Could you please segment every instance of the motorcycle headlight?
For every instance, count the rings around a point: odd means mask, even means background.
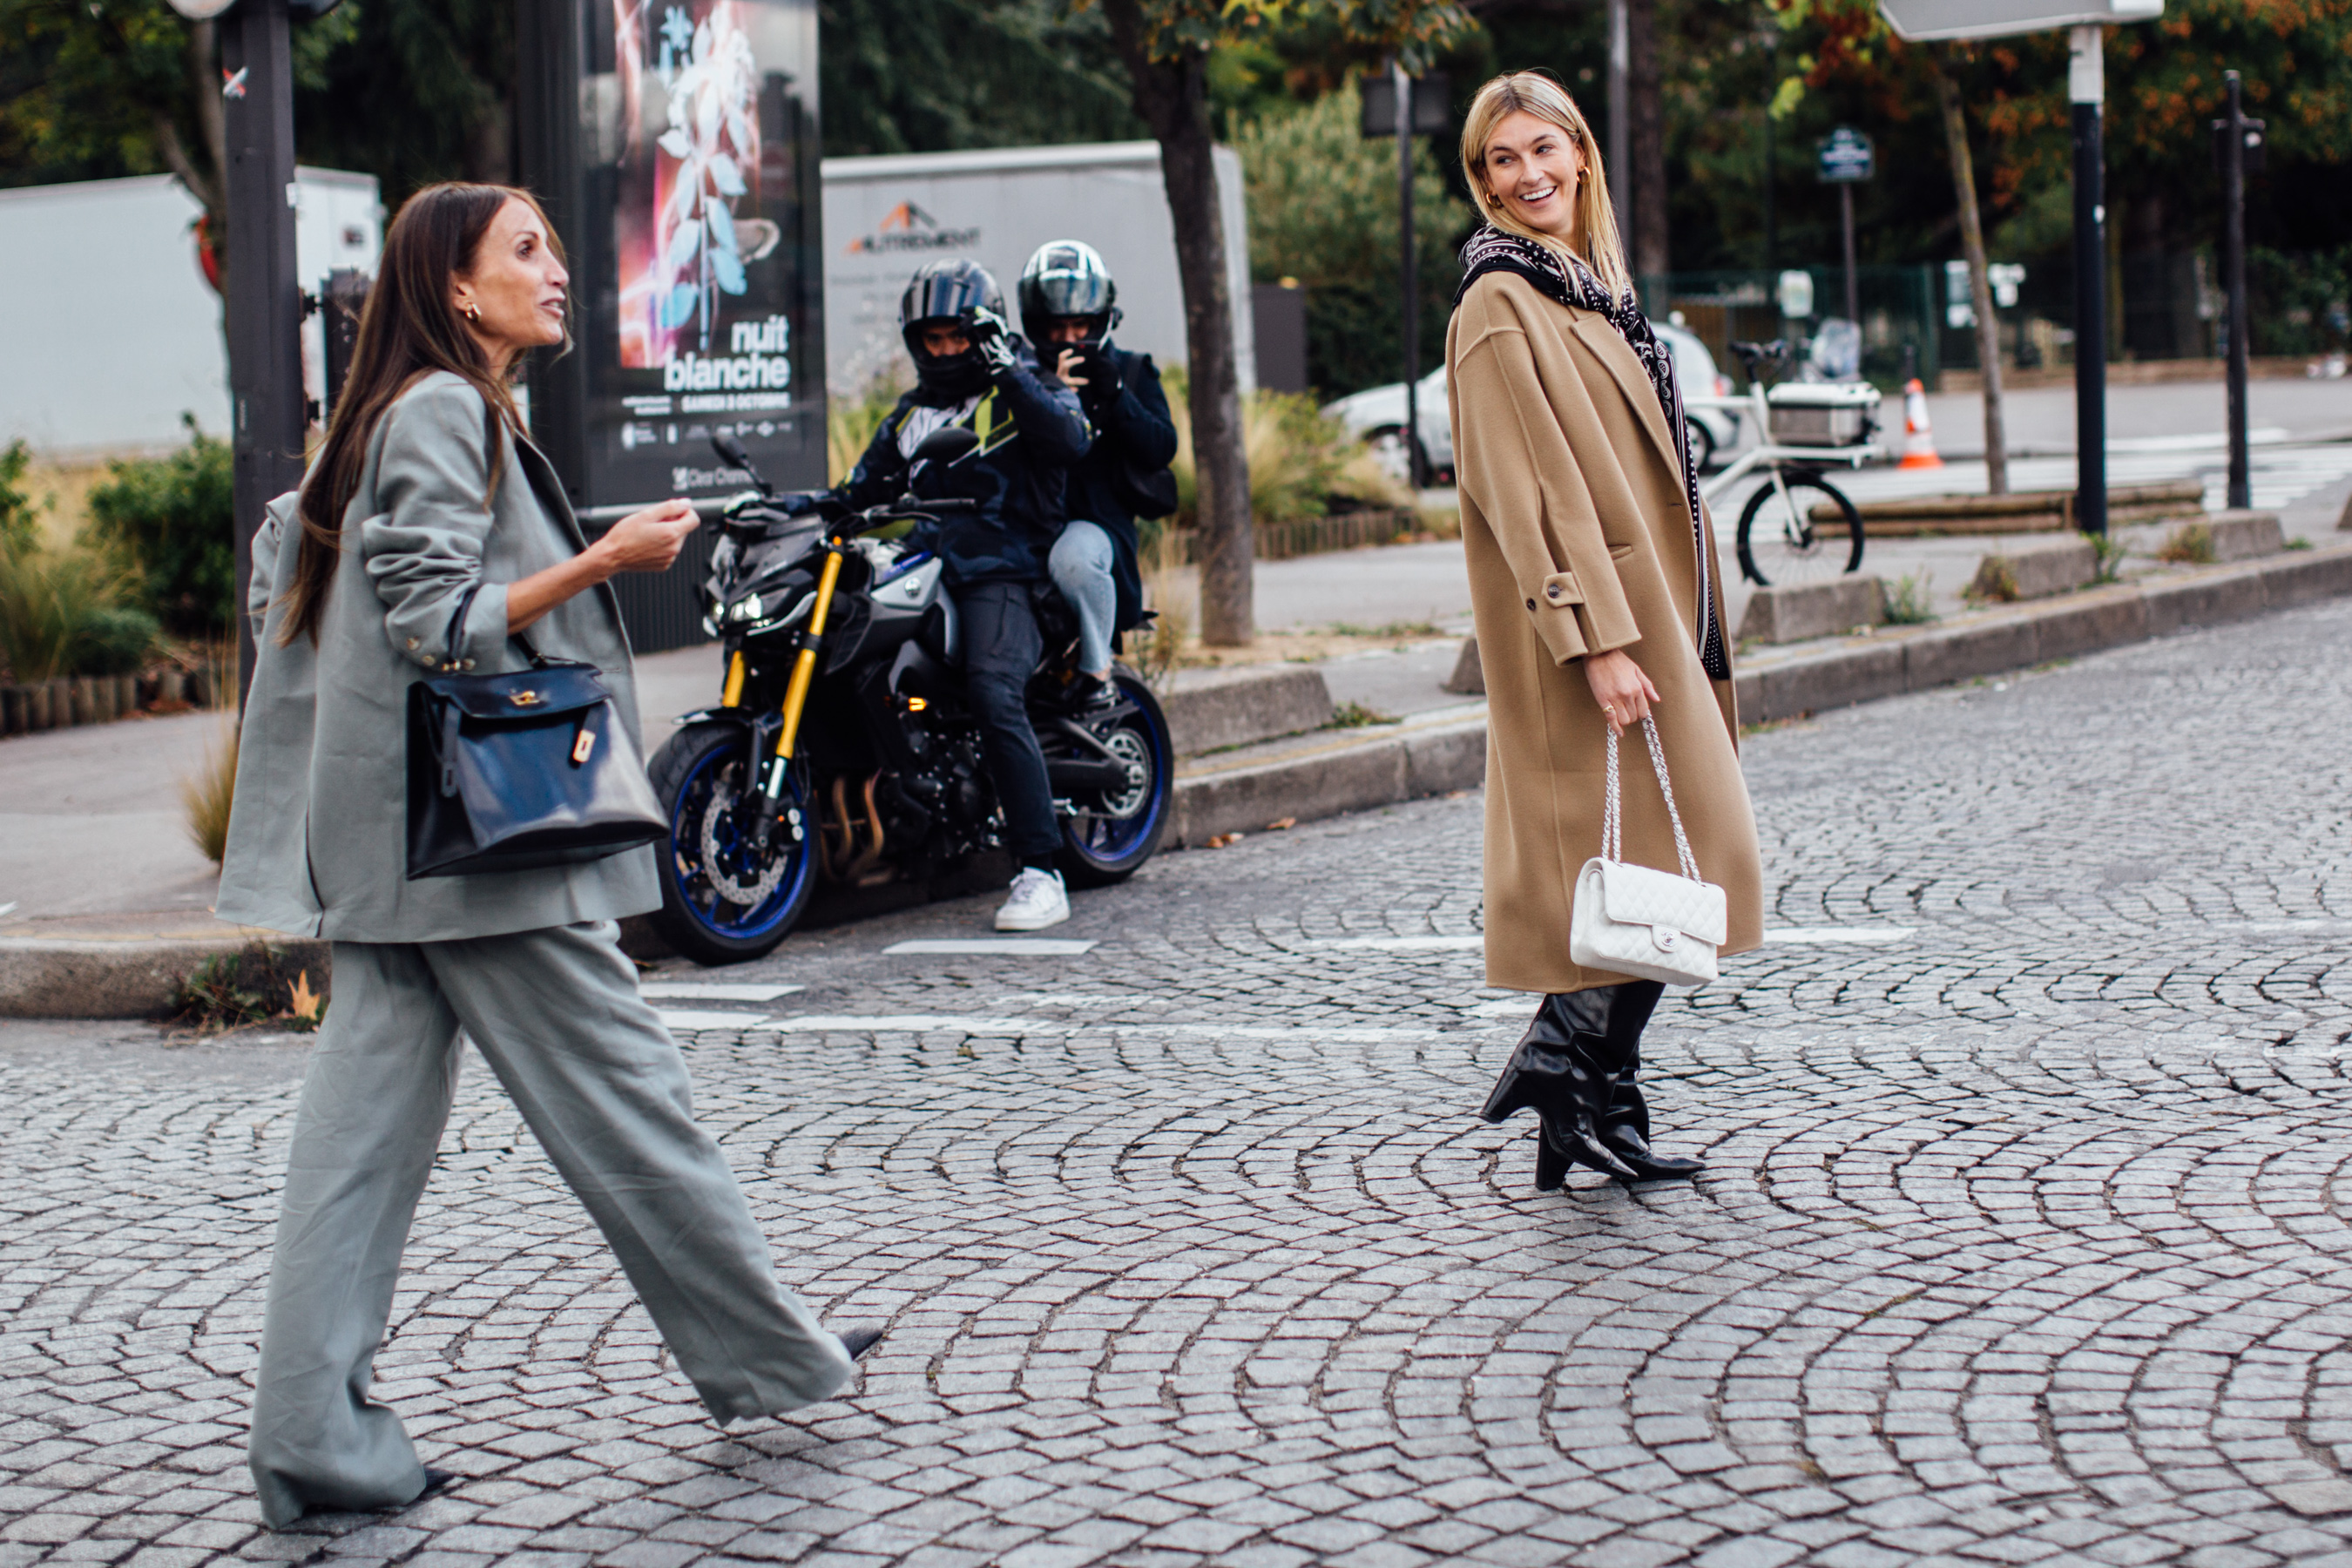
[[[762,605],[760,595],[753,594],[741,598],[730,606],[727,613],[727,618],[730,623],[740,623],[756,621],[762,614]]]

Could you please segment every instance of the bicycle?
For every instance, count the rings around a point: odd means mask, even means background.
[[[1822,476],[1831,464],[1855,468],[1881,453],[1874,442],[1876,393],[1858,396],[1849,384],[1822,384],[1822,396],[1789,395],[1813,384],[1783,383],[1768,390],[1761,372],[1785,370],[1793,355],[1789,342],[1729,342],[1748,377],[1748,392],[1735,396],[1685,398],[1685,406],[1741,408],[1754,416],[1760,441],[1699,488],[1709,506],[1759,468],[1768,471],[1769,480],[1749,496],[1741,511],[1735,539],[1743,576],[1759,586],[1815,581],[1859,570],[1865,543],[1862,517],[1853,501]],[[1786,426],[1801,421],[1819,425],[1824,444],[1800,444],[1772,439]]]

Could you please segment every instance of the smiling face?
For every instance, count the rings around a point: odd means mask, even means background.
[[[1523,110],[1506,115],[1486,143],[1483,171],[1486,190],[1506,212],[1527,228],[1557,237],[1580,252],[1583,247],[1576,210],[1576,196],[1585,165],[1584,154],[1570,133],[1555,123]]]
[[[561,343],[565,340],[568,273],[550,241],[543,218],[527,203],[510,198],[498,213],[483,235],[469,268],[452,278],[452,300],[495,366],[502,370],[524,349]]]

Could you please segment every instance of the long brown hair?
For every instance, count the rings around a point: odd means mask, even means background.
[[[342,517],[362,480],[370,437],[387,409],[422,374],[446,370],[467,379],[497,414],[487,466],[492,492],[504,465],[506,436],[520,424],[508,383],[497,373],[455,307],[450,281],[472,270],[490,223],[509,201],[524,202],[538,216],[560,260],[560,242],[536,200],[524,189],[491,184],[445,183],[421,189],[404,204],[385,236],[378,274],[362,310],[351,367],[314,464],[303,486],[299,511],[303,531],[294,577],[283,595],[287,609],[277,640],[283,646],[306,634],[314,640],[342,545]]]
[[[1500,122],[1511,113],[1523,111],[1559,127],[1583,153],[1584,168],[1574,199],[1579,228],[1590,255],[1583,258],[1613,298],[1632,285],[1598,142],[1570,93],[1547,72],[1531,70],[1502,74],[1481,86],[1466,116],[1460,148],[1463,166],[1488,221],[1506,231],[1564,254],[1568,247],[1556,237],[1536,231],[1514,216],[1488,182],[1485,163],[1486,144]]]

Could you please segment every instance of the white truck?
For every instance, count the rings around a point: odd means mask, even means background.
[[[184,411],[208,435],[228,434],[227,372],[221,299],[205,279],[194,230],[202,207],[173,176],[154,175],[25,187],[0,193],[0,362],[13,373],[0,382],[0,446],[19,437],[47,456],[83,459],[174,447],[184,440]],[[300,287],[316,295],[331,271],[347,267],[373,273],[382,244],[383,213],[374,176],[299,166],[297,241]],[[320,318],[313,314],[303,330],[306,391],[316,399],[324,385]]]
[[[1114,334],[1119,346],[1149,353],[1163,366],[1187,363],[1183,302],[1157,142],[1136,142],[833,159],[823,161],[826,372],[829,395],[854,397],[879,383],[904,383],[908,375],[898,324],[899,299],[912,273],[926,261],[954,257],[974,258],[996,277],[1017,330],[1016,280],[1030,254],[1047,240],[1075,237],[1097,247],[1114,274],[1124,320]],[[1238,155],[1222,146],[1214,152],[1240,379],[1245,393],[1255,384],[1244,177]]]

